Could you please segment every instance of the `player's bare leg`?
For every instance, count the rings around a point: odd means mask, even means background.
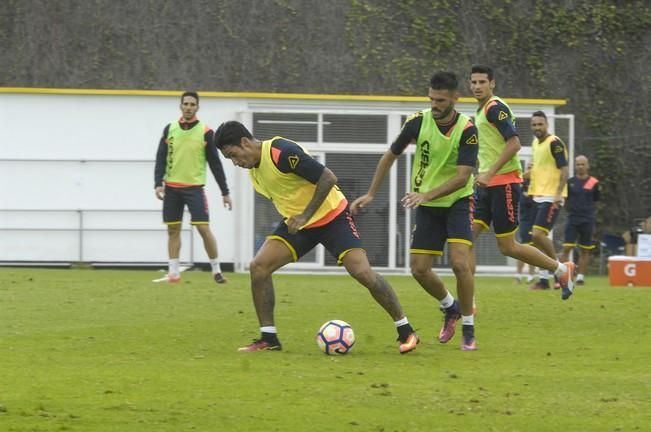
[[[558,268],[558,261],[550,257],[540,250],[533,246],[522,244],[516,241],[513,234],[501,237],[497,237],[498,246],[502,254],[522,261],[528,264],[543,268],[553,272]]]
[[[260,327],[261,337],[249,345],[239,348],[239,352],[249,352],[269,350],[281,350],[281,345],[277,337],[274,319],[275,295],[272,278],[273,273],[283,266],[294,260],[291,252],[285,244],[279,240],[267,239],[250,264],[250,270],[251,286],[253,301]]]
[[[474,277],[470,262],[470,257],[472,254],[471,246],[466,244],[452,242],[454,243],[448,243],[451,265],[457,280],[457,291],[460,304],[463,336],[461,343],[461,349],[465,351],[472,351],[477,350],[474,333]]]
[[[575,247],[573,246],[563,246],[563,250],[561,256],[561,261],[564,262],[569,260],[571,251]]]
[[[168,236],[168,255],[169,259],[168,270],[166,278],[167,282],[172,283],[176,283],[180,282],[180,265],[179,260],[181,245],[181,231],[182,227],[181,223],[167,224]]]
[[[497,237],[498,246],[502,254],[517,259],[521,260],[531,265],[553,272],[558,278],[560,284],[563,289],[561,296],[563,300],[567,299],[573,294],[574,280],[574,263],[568,262],[562,263],[550,257],[535,247],[517,242],[514,237],[514,233],[506,236]]]
[[[473,242],[473,246],[470,247],[469,262],[471,270],[473,277],[476,273],[476,251],[474,245],[481,233],[487,229],[484,226],[477,223],[473,223],[471,227],[472,229]],[[476,314],[477,307],[476,303],[476,299],[473,298],[473,310]]]
[[[473,315],[474,279],[469,262],[469,258],[471,254],[471,249],[469,245],[460,243],[449,243],[450,257],[451,265],[457,281],[457,291],[462,315],[467,316]]]
[[[173,224],[167,224],[168,236],[168,255],[170,259],[178,259],[180,255],[181,243],[181,223],[177,223]]]
[[[364,251],[360,249],[354,249],[346,253],[342,260],[343,265],[351,276],[368,289],[375,300],[379,304],[387,311],[395,322],[405,317],[399,301],[393,289],[387,281],[373,270],[370,265]]]
[[[445,287],[443,282],[436,273],[432,270],[433,260],[433,255],[425,254],[416,254],[412,253],[410,256],[410,264],[411,274],[426,292],[439,301],[442,301],[449,293]]]
[[[213,259],[217,258],[218,253],[216,240],[208,224],[199,224],[194,225],[202,238],[205,250],[209,258]]]
[[[486,230],[484,226],[476,222],[471,225],[472,227],[473,245],[475,244],[480,234]],[[475,249],[472,245],[469,258],[470,267],[473,275],[476,273],[476,256]]]
[[[587,273],[590,259],[590,255],[591,251],[590,249],[586,249],[582,247],[579,247],[578,273],[577,282],[578,284],[583,285],[585,282],[584,278]]]
[[[554,260],[556,259],[556,252],[552,241],[548,235],[548,231],[534,226],[532,230],[532,244],[538,249]],[[549,272],[545,270],[541,270],[539,273],[539,281],[531,285],[531,289],[550,289]],[[560,288],[560,284],[554,282],[554,288],[556,289]]]
[[[419,338],[409,323],[407,318],[403,312],[398,298],[390,284],[380,275],[373,270],[369,263],[365,252],[361,249],[352,249],[345,254],[341,260],[343,265],[351,276],[368,289],[371,294],[376,301],[392,318],[398,331],[399,349],[400,354],[404,354],[414,350],[419,342]]]
[[[516,260],[516,270],[515,283],[521,283],[523,279],[523,274],[525,263],[519,260]]]
[[[272,274],[281,267],[293,261],[292,254],[286,245],[280,241],[267,239],[250,264],[250,270],[251,286],[254,305],[260,326],[274,326],[274,316],[275,296],[272,278]]]
[[[552,259],[556,260],[556,254],[554,246],[552,241],[549,237],[547,232],[538,228],[534,227],[532,231],[532,239],[534,246],[543,252]]]
[[[222,284],[227,282],[226,278],[222,274],[220,264],[218,260],[218,252],[217,241],[210,228],[209,224],[197,224],[196,227],[203,241],[204,247],[209,258],[212,269],[212,272],[215,282]]]

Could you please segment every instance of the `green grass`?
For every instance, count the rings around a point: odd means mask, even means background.
[[[258,334],[258,327],[251,302],[248,275],[231,275],[227,286],[212,284],[208,273],[186,272],[180,285],[152,284],[161,273],[142,271],[0,269],[0,431],[426,431],[648,431],[651,423],[651,288],[610,288],[605,278],[592,278],[568,302],[561,302],[559,291],[533,292],[504,278],[478,278],[477,352],[460,352],[457,337],[446,346],[434,341],[442,319],[436,305],[410,277],[389,277],[422,341],[416,351],[404,356],[398,355],[393,324],[362,287],[346,276],[276,276],[277,324],[284,351],[240,354],[235,350]],[[324,321],[334,318],[349,321],[357,333],[357,344],[350,355],[333,357],[319,353],[313,334]]]

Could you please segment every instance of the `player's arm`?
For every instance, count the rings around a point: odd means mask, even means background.
[[[490,108],[487,113],[487,120],[495,126],[505,140],[505,145],[504,149],[494,164],[485,172],[478,175],[476,181],[481,187],[486,187],[492,178],[513,156],[517,154],[521,147],[520,140],[514,125],[512,116],[509,114],[509,110],[502,104],[498,102]]]
[[[390,170],[392,165],[398,157],[391,150],[387,150],[381,158],[377,166],[372,180],[367,193],[354,200],[350,206],[351,213],[356,214],[361,209],[372,202],[385,177]]]
[[[213,131],[209,129],[204,133],[205,147],[205,156],[211,171],[222,193],[223,206],[230,211],[232,208],[232,202],[222,162],[221,161],[218,150],[213,141]]]
[[[337,177],[330,169],[324,166],[323,172],[316,184],[316,187],[313,196],[301,214],[299,215],[289,217],[286,221],[289,233],[295,233],[303,227],[310,219],[326,199],[331,189],[334,187],[337,182]]]
[[[574,192],[574,188],[572,186],[571,188],[571,183],[574,181],[575,177],[570,178],[572,179],[568,179],[568,194],[566,198],[566,205],[570,205],[568,204],[571,203],[575,197],[576,192]]]
[[[600,197],[601,189],[602,189],[600,181],[599,183],[598,181],[593,190],[593,201],[595,202],[599,201]]]
[[[550,145],[550,151],[555,160],[556,167],[560,170],[559,184],[554,199],[554,203],[556,206],[560,206],[562,199],[562,194],[569,177],[569,170],[565,144],[559,139],[554,139]]]
[[[393,164],[409,144],[415,142],[420,130],[422,123],[422,113],[416,113],[405,121],[400,133],[391,146],[383,155],[377,165],[372,181],[366,194],[354,200],[350,207],[351,212],[355,214],[361,209],[372,202],[385,177],[390,170]]]
[[[460,189],[466,185],[476,165],[478,152],[477,137],[477,128],[473,125],[466,128],[461,136],[457,161],[457,170],[455,176],[451,178],[447,181],[431,190],[423,193],[413,192],[408,192],[402,200],[403,205],[407,208],[415,208],[424,202],[430,201],[450,194]]]
[[[164,192],[163,181],[165,173],[168,150],[166,139],[169,129],[169,124],[164,129],[160,139],[156,155],[154,174],[155,180],[155,196],[162,201]]]

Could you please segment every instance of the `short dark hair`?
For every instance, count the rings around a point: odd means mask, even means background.
[[[221,124],[217,129],[214,134],[213,142],[218,149],[222,149],[227,146],[241,146],[241,138],[244,137],[250,139],[254,138],[249,131],[243,124],[237,121],[228,121]]]
[[[474,73],[480,73],[487,74],[489,81],[492,81],[494,78],[494,73],[492,68],[486,65],[482,64],[476,64],[471,66],[471,74]]]
[[[437,72],[430,78],[430,87],[435,90],[443,90],[456,91],[458,88],[458,80],[456,76],[453,72]]]
[[[186,96],[189,96],[195,98],[197,102],[198,105],[199,103],[199,96],[197,92],[191,91],[185,91],[181,96],[181,104]]]
[[[537,111],[533,113],[532,112],[532,117],[541,117],[547,120],[547,118],[546,114],[542,111]]]

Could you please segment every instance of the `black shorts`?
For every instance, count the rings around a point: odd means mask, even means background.
[[[474,223],[478,224],[488,230],[492,222],[496,237],[505,237],[514,233],[518,228],[518,211],[519,199],[521,195],[521,187],[520,183],[510,183],[505,185],[492,186],[487,188],[477,187],[475,193],[476,206],[474,213]]]
[[[519,241],[523,244],[532,244],[532,239],[531,232],[535,215],[535,203],[531,197],[521,197],[519,204],[519,227],[518,231]]]
[[[300,230],[294,234],[289,234],[287,226],[285,222],[281,222],[271,235],[266,238],[282,241],[288,247],[292,254],[295,262],[309,252],[318,244],[323,244],[326,249],[337,259],[337,262],[340,266],[346,253],[353,249],[363,249],[361,240],[355,223],[352,215],[348,210],[344,210],[330,222],[324,226]]]
[[[445,242],[472,245],[472,216],[471,212],[474,202],[473,196],[458,199],[451,207],[439,207],[419,206],[416,211],[416,220],[412,233],[410,253],[415,254],[421,254],[442,255]]]
[[[180,224],[182,221],[184,208],[186,204],[191,215],[191,224],[205,224],[209,223],[209,217],[208,204],[203,186],[196,186],[180,188],[165,186],[165,190],[163,202],[163,220],[165,224]]]
[[[541,230],[548,234],[552,229],[555,222],[560,212],[560,207],[555,206],[554,203],[548,202],[541,203],[535,203],[536,211],[533,226],[533,228]]]
[[[592,238],[594,227],[594,223],[593,219],[588,221],[584,220],[575,221],[569,216],[565,229],[563,246],[572,247],[577,246],[577,237],[578,239],[578,247],[589,250],[595,248],[595,246]]]

